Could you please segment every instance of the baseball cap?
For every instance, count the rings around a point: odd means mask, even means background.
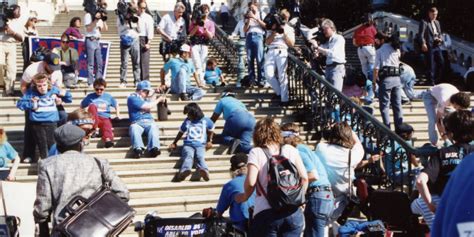
[[[151,91],[152,89],[150,82],[147,80],[146,80],[139,82],[137,85],[137,90],[144,90]]]
[[[180,48],[180,51],[186,52],[190,52],[191,51],[191,47],[187,44],[183,44]]]
[[[61,69],[60,63],[60,59],[59,55],[58,55],[54,53],[50,53],[45,56],[44,61],[47,63],[51,70],[56,71]]]
[[[244,167],[247,163],[248,158],[247,154],[243,153],[239,153],[231,157],[230,162],[231,162],[231,166],[230,170],[233,171],[234,171],[241,168],[242,167]]]
[[[71,146],[77,144],[82,141],[85,135],[85,131],[77,126],[70,124],[65,124],[55,129],[54,133],[54,137],[57,144],[61,146]]]

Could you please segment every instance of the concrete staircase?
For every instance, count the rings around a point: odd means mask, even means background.
[[[223,184],[230,179],[229,170],[229,157],[226,146],[216,145],[206,152],[206,160],[210,168],[210,182],[196,181],[196,174],[189,180],[178,183],[171,183],[179,167],[179,153],[170,153],[165,149],[173,140],[177,133],[180,125],[185,117],[181,112],[186,102],[178,101],[177,96],[172,96],[169,104],[172,114],[166,122],[156,122],[160,127],[160,137],[162,148],[162,155],[156,158],[126,159],[131,157],[130,142],[127,127],[117,127],[114,131],[116,138],[116,147],[105,149],[99,138],[93,139],[85,149],[86,154],[108,159],[116,173],[126,182],[131,194],[130,204],[137,210],[137,220],[143,220],[145,213],[151,210],[157,210],[162,217],[185,217],[200,211],[204,208],[216,205],[219,193]],[[120,63],[119,40],[115,23],[115,14],[109,12],[109,31],[104,33],[102,39],[112,42],[107,73],[108,91],[117,99],[121,106],[121,113],[123,118],[127,118],[126,101],[127,96],[134,91],[129,82],[129,88],[119,88],[119,67]],[[277,101],[271,101],[272,93],[271,89],[248,89],[236,88],[238,96],[259,119],[268,115],[276,116],[278,121],[287,122],[296,120],[291,114],[296,111],[291,108],[280,108]],[[15,107],[18,97],[1,97],[0,104],[2,111],[0,115],[0,124],[6,129],[10,142],[20,154],[23,149],[23,138],[24,114]],[[404,106],[405,120],[415,126],[417,140],[414,145],[419,146],[427,142],[427,121],[422,102],[415,102],[411,105]],[[69,19],[75,16],[83,17],[83,11],[71,11],[68,15],[62,14],[57,16],[52,26],[39,28],[40,35],[58,37],[67,28]],[[159,85],[159,72],[163,65],[162,57],[158,54],[159,35],[152,42],[152,59],[150,65],[151,81],[154,87]],[[206,96],[199,103],[206,116],[211,116],[212,112],[219,97],[220,87],[217,91],[208,88]],[[33,164],[21,164],[19,169],[17,178],[19,182],[36,182],[37,166]],[[78,108],[81,100],[93,90],[84,87],[72,90],[73,98],[73,103],[65,106],[68,112]],[[216,133],[221,133],[224,124],[222,119],[216,123]],[[18,71],[20,77],[22,69],[21,53],[18,53]],[[232,88],[236,80],[236,75],[225,74],[226,78],[230,79]],[[121,236],[136,236],[131,227]],[[211,46],[210,57],[222,59]],[[302,136],[309,140],[312,132],[303,132]],[[129,64],[128,79],[132,82],[131,64]],[[376,115],[379,119],[378,103],[374,103]],[[314,145],[316,141],[308,141],[310,145]],[[228,71],[223,67],[223,72]],[[20,46],[17,52],[21,52]]]

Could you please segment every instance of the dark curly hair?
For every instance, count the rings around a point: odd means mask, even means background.
[[[458,92],[450,97],[450,102],[451,104],[455,104],[461,107],[461,109],[468,109],[470,106],[470,97],[468,93]]]
[[[199,120],[203,118],[204,116],[204,115],[201,109],[197,103],[188,103],[184,108],[183,113],[187,115],[190,120]]]
[[[445,117],[443,121],[445,125],[446,130],[448,133],[452,133],[452,137],[454,141],[461,143],[470,143],[474,138],[474,117],[471,111],[464,110],[460,110],[450,114],[446,117]]]

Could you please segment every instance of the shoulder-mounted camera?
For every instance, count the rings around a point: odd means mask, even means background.
[[[107,21],[108,17],[107,16],[107,10],[106,12],[107,4],[105,3],[99,3],[95,0],[84,0],[83,4],[84,8],[85,11],[90,14],[96,19],[98,20],[100,19],[103,21]]]
[[[268,14],[263,20],[266,25],[266,29],[269,30],[273,30],[280,34],[284,33],[284,28],[285,23],[281,16],[279,14],[273,13],[275,14]]]

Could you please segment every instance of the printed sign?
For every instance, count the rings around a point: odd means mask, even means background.
[[[157,227],[157,236],[160,237],[196,237],[203,236],[203,233],[204,235],[206,229],[206,225],[202,223],[197,223],[199,224],[195,224],[173,225],[166,225]]]
[[[87,67],[87,62],[86,49],[84,40],[71,40],[68,45],[78,51],[79,59],[78,66],[79,64],[79,79],[85,80],[87,81],[88,74]],[[57,47],[61,47],[61,42],[60,38],[46,37],[32,37],[28,40],[30,40],[30,50],[29,55],[31,56],[33,52],[41,46],[52,50],[52,49]],[[111,46],[111,42],[107,41],[100,41],[101,52],[102,56],[103,64],[103,78],[106,79],[107,68],[110,50]]]

